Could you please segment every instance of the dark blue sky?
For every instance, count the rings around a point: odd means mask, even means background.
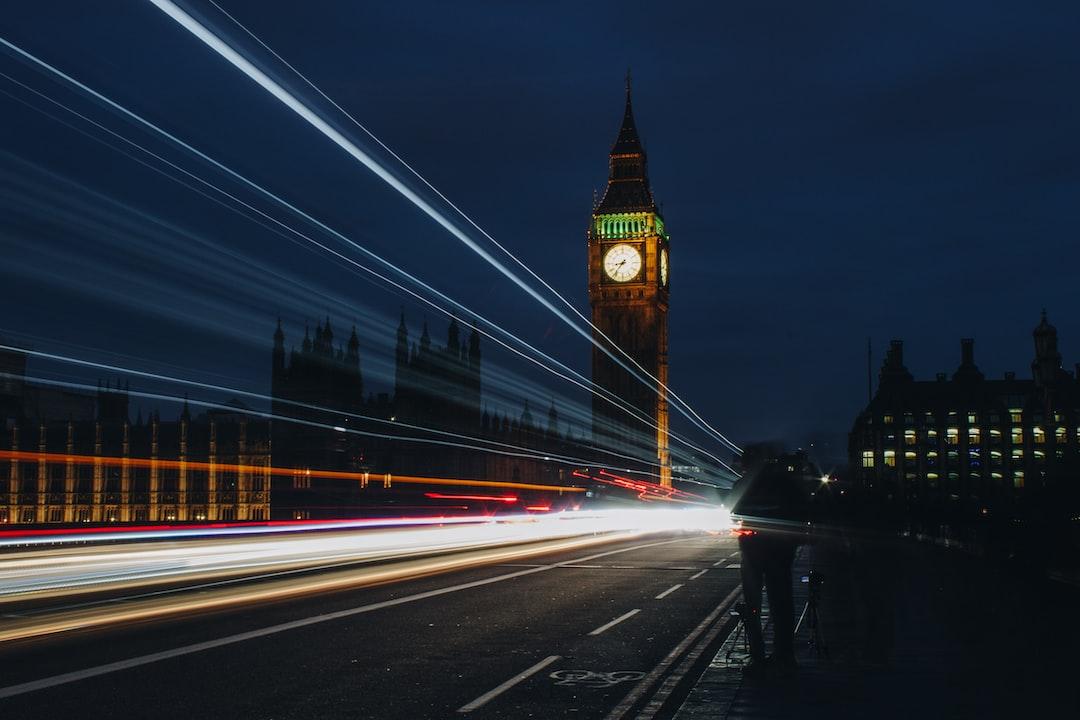
[[[794,444],[820,433],[843,455],[844,432],[865,399],[866,337],[874,338],[875,367],[890,337],[905,338],[909,368],[921,377],[956,368],[959,337],[976,337],[976,360],[988,375],[1029,372],[1032,330],[1044,306],[1059,330],[1067,364],[1080,359],[1075,282],[1080,232],[1080,99],[1080,5],[1074,2],[971,2],[467,3],[222,0],[225,7],[318,84],[505,245],[583,309],[587,308],[584,233],[593,192],[606,178],[606,155],[621,120],[624,69],[633,67],[636,119],[649,153],[651,181],[672,235],[671,382],[699,411],[738,441],[780,437]],[[374,337],[394,318],[402,300],[216,206],[5,95],[0,95],[4,142],[0,247],[19,262],[0,272],[1,334],[34,339],[36,346],[114,351],[156,368],[169,363],[204,377],[224,376],[265,390],[273,316],[283,314],[292,343],[304,320],[326,312],[370,326],[370,356],[386,352]],[[12,3],[0,20],[2,35],[203,149],[583,370],[588,348],[461,246],[146,3],[35,2]],[[4,54],[0,70],[132,137],[150,137]],[[208,261],[187,254],[186,230],[263,267],[229,280],[202,277]],[[253,289],[262,272],[281,274],[293,289]],[[107,210],[65,184],[72,181],[120,204]],[[0,88],[41,108],[47,104],[0,77]],[[140,226],[129,240],[115,228],[127,221]],[[137,212],[154,216],[157,230],[148,233]],[[325,296],[357,308],[352,319]],[[185,4],[214,18],[209,2]],[[432,315],[406,303],[411,319]],[[529,373],[493,353],[493,362]]]

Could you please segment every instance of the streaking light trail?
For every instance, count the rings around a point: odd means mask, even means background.
[[[437,290],[421,280],[353,241],[277,195],[219,162],[187,143],[49,64],[0,37],[0,42],[18,55],[71,84],[117,111],[150,129],[260,193],[401,276],[411,283],[434,295],[539,356],[534,357],[512,346],[479,326],[475,326],[477,330],[503,347],[557,376],[587,390],[655,429],[658,427],[619,398],[566,365]],[[370,274],[451,317],[453,313],[413,290],[346,256],[247,203],[230,193],[56,101],[12,79],[20,86],[92,124],[105,132],[219,193],[254,213],[339,259]],[[726,470],[734,474],[734,470],[719,457],[673,433],[669,433],[671,439],[715,461]],[[556,370],[553,365],[569,374]],[[607,454],[618,455],[604,449]]]
[[[65,534],[54,539],[60,548],[8,552],[0,557],[0,607],[20,606],[20,617],[6,620],[0,632],[0,642],[110,624],[180,614],[393,581],[664,532],[723,532],[731,523],[723,508],[702,509],[626,510],[515,515],[506,518],[430,519],[397,522],[405,527],[286,533],[277,536],[235,537],[231,528],[200,530],[201,538],[179,541],[182,535],[160,530],[157,541],[85,547],[86,537]],[[90,540],[126,539],[120,531]],[[76,603],[57,606],[55,600],[80,596]],[[104,593],[104,599],[93,600],[94,592]]]
[[[341,113],[457,213],[471,226],[562,302],[565,306],[591,329],[605,339],[624,357],[649,378],[666,389],[671,399],[682,406],[733,451],[741,454],[742,450],[706,421],[670,387],[661,383],[658,378],[651,374],[575,307],[573,303],[560,293],[542,277],[500,243],[386,144],[324,92],[302,73],[214,0],[210,0],[211,4]]]
[[[290,477],[301,475],[312,478],[356,481],[363,486],[375,481],[389,488],[393,483],[523,489],[559,493],[582,493],[586,490],[582,487],[533,484],[527,483],[427,477],[379,473],[284,468],[271,466],[176,460],[103,456],[8,450],[0,450],[0,460],[100,466],[105,467],[158,469],[229,472]]]
[[[148,0],[185,29],[260,86],[296,114],[362,164],[502,274],[557,317],[570,328],[604,353],[641,382],[649,384],[639,371],[625,363],[577,323],[471,238],[411,188],[402,182],[367,153],[333,127],[305,104],[260,70],[220,38],[169,0]],[[698,416],[683,409],[684,401],[674,406],[698,427],[712,434],[733,451],[741,452],[740,448],[720,433],[700,420]],[[649,375],[655,385],[659,380]]]

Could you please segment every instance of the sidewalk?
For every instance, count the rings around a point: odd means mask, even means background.
[[[791,678],[744,679],[740,668],[747,658],[739,636],[731,634],[674,717],[679,720],[785,718],[965,718],[1028,717],[1037,712],[1052,717],[1080,717],[1080,595],[1075,588],[1048,581],[968,555],[902,541],[849,543],[838,540],[805,548],[795,563],[796,611],[801,612],[807,603],[808,585],[797,581],[812,567],[824,576],[819,608],[825,651],[818,655],[808,644],[810,626],[804,618],[795,637],[800,670]]]

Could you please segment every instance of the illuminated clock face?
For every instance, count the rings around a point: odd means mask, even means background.
[[[666,249],[662,249],[660,256],[660,278],[662,286],[667,286],[668,280],[668,253]]]
[[[613,280],[617,282],[626,282],[637,276],[641,270],[642,260],[640,253],[633,246],[626,244],[619,244],[608,250],[603,259],[604,272]]]

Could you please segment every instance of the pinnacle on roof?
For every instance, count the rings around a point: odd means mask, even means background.
[[[626,96],[624,116],[619,133],[611,151],[613,155],[618,154],[645,153],[637,131],[632,108],[632,96],[631,77],[628,69],[626,79]]]
[[[632,96],[629,72],[627,73],[626,102],[623,121],[609,158],[609,177],[607,186],[599,203],[594,203],[594,213],[601,214],[624,212],[655,212],[655,203],[648,180],[646,155],[636,128],[632,107]]]
[[[1041,312],[1041,319],[1040,324],[1035,328],[1035,333],[1039,333],[1056,332],[1056,328],[1048,322],[1047,313],[1046,309],[1044,307]]]

